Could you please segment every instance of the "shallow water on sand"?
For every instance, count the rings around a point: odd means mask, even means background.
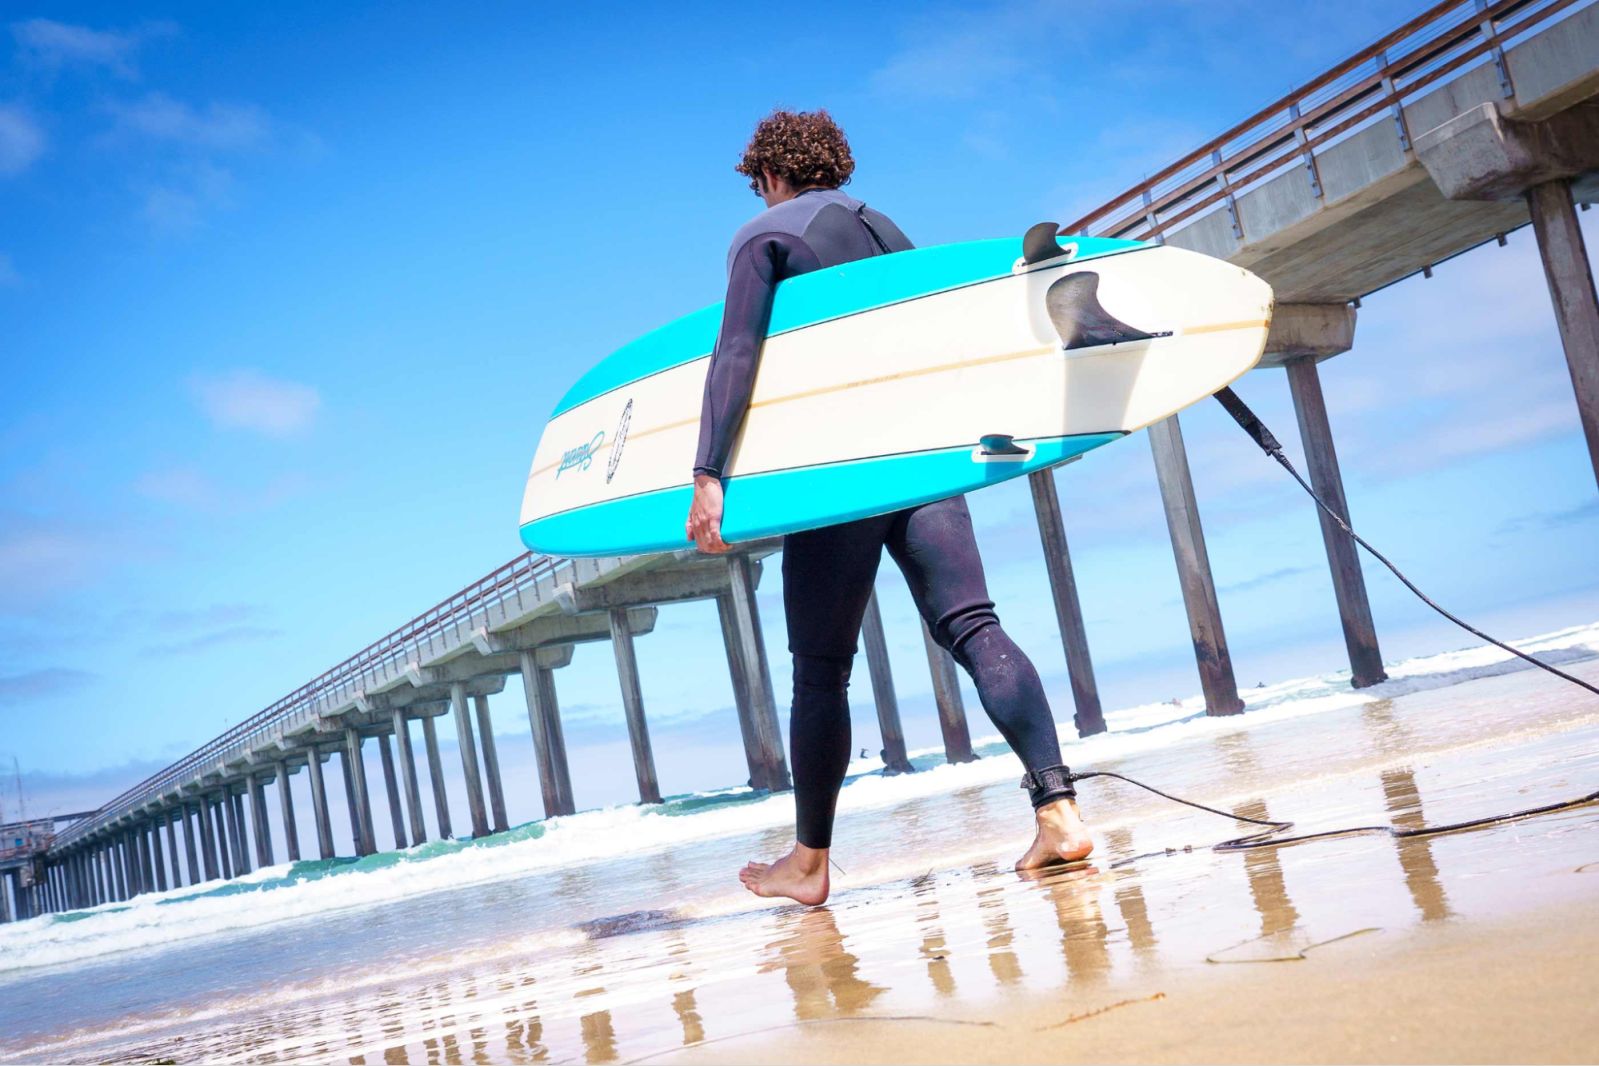
[[[1212,853],[1207,845],[1253,830],[1241,823],[1181,807],[1117,781],[1095,779],[1079,787],[1100,847],[1090,865],[1028,880],[1008,870],[1029,837],[1026,803],[1010,756],[992,755],[972,766],[939,768],[891,782],[861,781],[838,826],[834,899],[823,909],[778,905],[744,895],[734,875],[746,857],[771,857],[791,840],[783,807],[770,819],[727,813],[728,832],[690,834],[666,847],[640,836],[671,820],[615,822],[611,853],[521,874],[494,873],[461,887],[363,902],[361,874],[323,878],[346,905],[161,945],[126,934],[139,950],[79,958],[62,928],[68,962],[0,974],[0,1059],[64,1061],[624,1061],[799,1021],[907,1015],[965,1020],[1021,991],[1058,994],[1062,1019],[1142,993],[1179,970],[1295,958],[1344,938],[1389,936],[1424,923],[1472,921],[1559,900],[1599,896],[1599,808],[1590,806],[1478,831],[1407,841],[1367,835],[1248,853]],[[1522,671],[1410,694],[1355,700],[1312,714],[1264,712],[1164,727],[1083,769],[1111,770],[1246,817],[1294,820],[1300,832],[1344,826],[1453,822],[1573,797],[1599,789],[1599,700],[1548,676]],[[1589,681],[1599,680],[1599,661],[1568,667]],[[493,867],[495,850],[483,848],[471,868]],[[241,907],[237,885],[215,906]]]

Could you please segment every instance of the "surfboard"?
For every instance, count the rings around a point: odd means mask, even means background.
[[[1053,224],[1039,224],[1024,237],[960,243],[881,255],[798,276],[778,285],[748,413],[726,469],[723,538],[731,543],[827,525],[943,499],[1075,459],[1211,395],[1257,364],[1274,307],[1271,287],[1243,268],[1184,249],[1109,238],[1055,236]],[[542,434],[526,484],[519,531],[529,549],[559,557],[638,554],[684,548],[705,377],[721,321],[720,303],[682,317],[622,347],[586,372],[559,401]]]

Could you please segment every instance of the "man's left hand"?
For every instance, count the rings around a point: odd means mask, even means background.
[[[696,474],[694,481],[694,492],[686,525],[686,539],[693,540],[701,552],[721,554],[731,549],[722,539],[720,529],[723,513],[723,486],[718,478],[703,474]]]

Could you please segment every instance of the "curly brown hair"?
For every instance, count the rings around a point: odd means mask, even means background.
[[[824,108],[810,113],[776,109],[758,124],[735,170],[749,178],[751,188],[760,192],[758,181],[764,169],[798,189],[814,186],[836,188],[848,183],[855,167],[846,136]]]

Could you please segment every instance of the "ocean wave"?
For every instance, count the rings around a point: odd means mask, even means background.
[[[228,882],[185,887],[63,915],[48,915],[0,927],[0,983],[25,971],[127,953],[162,950],[174,944],[235,934],[480,885],[792,824],[793,796],[732,788],[673,798],[659,807],[616,806],[528,824],[484,840],[435,842],[370,857],[280,864]],[[1499,649],[1486,645],[1407,660],[1388,665],[1389,681],[1356,692],[1342,672],[1286,681],[1241,693],[1249,713],[1245,718],[1206,718],[1201,697],[1120,709],[1106,714],[1109,731],[1083,740],[1066,736],[1068,761],[1080,768],[1101,766],[1144,751],[1183,744],[1212,735],[1531,668]],[[1021,766],[997,735],[978,738],[973,744],[985,758],[961,765],[945,764],[940,749],[922,749],[911,754],[921,773],[883,777],[879,759],[853,761],[839,804],[840,816],[1020,778]],[[1599,655],[1599,622],[1529,638],[1515,646],[1553,662],[1577,661]]]

